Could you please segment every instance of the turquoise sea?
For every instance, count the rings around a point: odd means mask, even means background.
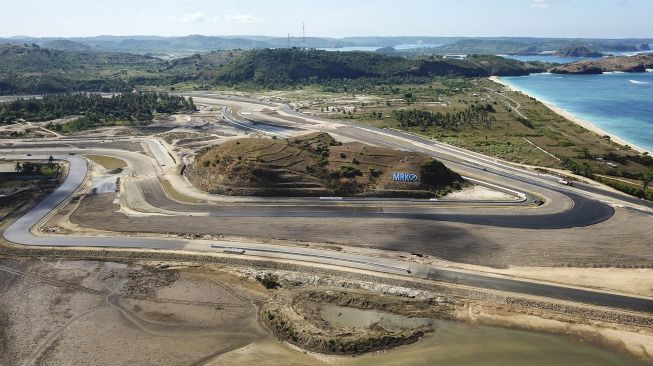
[[[564,57],[548,55],[499,55],[506,58],[513,59],[524,62],[539,61],[553,63],[557,63],[562,64],[575,62],[589,60],[598,60],[602,57]]]
[[[373,52],[383,47],[384,46],[348,46],[350,47],[328,48],[318,48],[319,50],[334,51],[346,52],[353,51],[358,51]],[[401,44],[392,46],[397,50],[404,50],[422,48],[429,48],[441,46],[441,44]]]
[[[504,77],[500,79],[513,87],[526,93],[540,100],[551,103],[596,126],[609,133],[620,137],[633,144],[653,152],[653,71],[644,73],[608,73],[600,75],[559,75],[546,73],[515,77]]]

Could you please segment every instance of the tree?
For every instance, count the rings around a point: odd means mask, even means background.
[[[26,174],[28,175],[33,173],[35,169],[35,164],[34,164],[30,162],[26,162],[24,163],[23,163],[21,168],[21,172]]]
[[[50,155],[48,159],[48,163],[47,163],[49,168],[52,170],[54,165],[54,160],[55,160],[53,156],[54,155]]]
[[[644,173],[642,177],[642,186],[645,193],[647,191],[650,184],[653,180],[653,169],[650,169]]]

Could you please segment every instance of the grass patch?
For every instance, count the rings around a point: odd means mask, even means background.
[[[85,155],[85,157],[99,164],[109,171],[116,169],[121,169],[126,167],[128,165],[121,159],[107,156],[99,155]]]
[[[165,192],[172,198],[177,201],[181,202],[190,203],[198,203],[202,202],[202,201],[189,196],[179,192],[175,190],[170,181],[164,178],[161,182]]]

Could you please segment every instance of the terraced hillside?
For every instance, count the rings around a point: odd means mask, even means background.
[[[459,187],[463,182],[461,177],[448,169],[440,162],[425,155],[375,147],[358,143],[342,144],[326,133],[315,133],[285,140],[279,139],[247,138],[231,141],[208,150],[199,155],[193,165],[189,166],[184,173],[197,188],[213,193],[244,196],[367,196],[392,197],[436,197]],[[414,178],[397,181],[392,176],[396,173],[414,174]]]

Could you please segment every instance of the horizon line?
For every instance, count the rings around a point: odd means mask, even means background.
[[[458,36],[446,35],[359,35],[337,36],[308,36],[305,38],[312,39],[318,38],[327,39],[366,38],[455,38],[478,39],[505,38],[522,38],[545,39],[589,39],[612,40],[623,40],[632,39],[653,40],[653,36],[606,37],[594,36],[590,37],[584,36],[555,37],[553,36],[528,36],[512,35],[490,36],[476,36],[462,35]],[[230,37],[239,37],[243,38],[252,37],[285,38],[289,35],[276,36],[278,35],[250,34],[240,34],[212,35],[193,33],[194,34],[178,35],[135,34],[123,35],[107,34],[67,36],[47,35],[0,35],[0,38],[8,39],[33,38],[57,38],[61,39],[82,38],[117,37],[125,38],[132,37],[147,37],[170,38],[183,38],[196,36],[221,38]],[[290,35],[291,38],[301,38],[301,35]]]

